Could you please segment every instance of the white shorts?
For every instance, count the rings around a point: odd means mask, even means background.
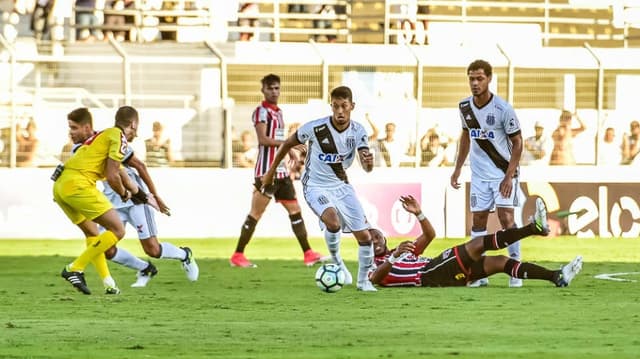
[[[367,220],[364,210],[353,188],[350,184],[344,184],[337,188],[304,188],[304,198],[309,206],[319,218],[327,208],[335,208],[340,219],[343,232],[351,232],[365,230],[370,228],[370,224]],[[320,229],[325,230],[325,224],[320,220]]]
[[[116,209],[123,224],[126,228],[127,223],[131,224],[136,230],[139,239],[142,240],[147,239],[153,236],[157,236],[157,228],[155,220],[155,216],[153,212],[153,208],[147,205],[141,205],[135,205]],[[105,231],[101,226],[100,231]]]
[[[512,180],[513,188],[510,198],[503,197],[500,193],[499,187],[501,181],[491,181],[471,180],[470,199],[469,203],[471,212],[480,212],[490,210],[496,207],[511,208],[521,207],[522,203],[523,194],[517,177]]]

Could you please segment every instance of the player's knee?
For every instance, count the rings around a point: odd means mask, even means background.
[[[106,259],[112,259],[115,255],[117,251],[117,248],[114,246],[112,246],[104,252]]]

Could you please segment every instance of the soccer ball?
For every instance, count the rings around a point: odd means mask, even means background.
[[[323,291],[328,292],[336,292],[341,289],[345,282],[345,274],[339,265],[333,263],[325,264],[318,268],[315,277],[317,286]]]

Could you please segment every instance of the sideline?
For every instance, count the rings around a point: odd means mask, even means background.
[[[637,282],[637,280],[622,278],[616,278],[619,276],[624,276],[631,275],[640,274],[640,272],[623,272],[619,273],[605,273],[593,276],[597,279],[608,280],[623,282]]]

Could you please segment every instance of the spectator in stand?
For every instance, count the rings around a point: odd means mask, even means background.
[[[537,121],[534,126],[535,134],[536,135],[526,138],[524,143],[523,164],[530,165],[548,165],[550,159],[552,147],[553,146],[550,138],[544,134],[544,127],[540,121]]]
[[[632,163],[637,154],[640,149],[640,122],[634,120],[630,124],[630,132],[623,137],[623,141],[622,145],[623,151],[623,163],[628,164]]]
[[[157,121],[153,123],[152,128],[153,134],[151,138],[145,140],[146,154],[146,164],[150,167],[168,167],[172,161],[172,157],[170,139],[164,136],[163,135],[163,125]]]
[[[303,4],[288,4],[287,8],[287,12],[290,13],[307,13],[307,6]]]
[[[75,20],[78,27],[76,31],[76,36],[79,41],[94,41],[101,37],[101,32],[94,27],[101,25],[101,22],[95,14],[97,9],[97,0],[76,0],[75,4],[76,6]]]
[[[435,129],[430,129],[425,134],[420,141],[421,158],[420,165],[422,167],[433,167],[446,166],[450,165],[446,155],[446,147],[441,144],[439,135]]]
[[[247,168],[254,168],[256,159],[258,154],[257,149],[251,131],[243,131],[240,136],[239,140],[234,140],[232,145],[233,151],[233,163],[234,167]]]
[[[242,14],[256,15],[260,13],[259,6],[257,3],[241,3],[239,11]],[[241,18],[237,21],[239,26],[258,28],[259,26],[259,18]],[[259,35],[254,29],[254,32],[240,32],[240,41],[259,41]]]
[[[390,122],[385,125],[385,138],[378,140],[379,150],[386,166],[387,167],[399,167],[406,154],[407,146],[395,138],[396,129],[396,125]]]
[[[605,131],[602,142],[600,142],[597,152],[598,159],[597,164],[600,165],[621,165],[623,157],[622,154],[622,146],[620,142],[616,140],[615,130],[611,127],[607,127]]]
[[[35,8],[32,15],[31,20],[31,24],[30,29],[34,32],[34,36],[37,41],[43,40],[48,36],[49,32],[49,14],[53,5],[54,0],[37,0],[35,4]]]
[[[575,165],[575,161],[573,149],[573,139],[579,134],[585,131],[586,127],[584,123],[576,113],[572,113],[567,110],[563,110],[560,116],[559,125],[553,133],[552,137],[554,145],[549,162],[552,165]],[[579,128],[572,128],[572,119],[575,117],[579,124]]]
[[[105,36],[108,37],[112,37],[116,40],[121,42],[125,40],[125,31],[122,30],[126,23],[125,15],[108,14],[110,15],[105,15],[105,25],[113,27],[111,30],[106,31]],[[112,0],[105,3],[106,8],[116,11],[120,11],[125,10],[126,6],[131,7],[134,3],[133,1],[119,0]]]
[[[301,144],[292,148],[288,155],[287,163],[291,180],[299,180],[303,169],[306,158],[307,152],[307,148],[305,144]],[[300,126],[300,123],[296,122],[289,125],[288,130],[288,137],[295,133]]]
[[[331,5],[316,5],[313,10],[313,13],[325,16],[334,16],[336,13],[335,8]],[[313,25],[315,29],[323,30],[332,28],[332,21],[323,19],[321,20],[313,20]],[[326,41],[332,43],[336,41],[337,37],[336,35],[329,34],[325,35],[319,34],[314,36],[314,40],[318,42]]]
[[[36,125],[32,118],[22,130],[19,125],[16,125],[16,141],[17,145],[16,164],[19,167],[31,167],[35,165],[34,161],[38,147],[39,141],[36,136]]]

